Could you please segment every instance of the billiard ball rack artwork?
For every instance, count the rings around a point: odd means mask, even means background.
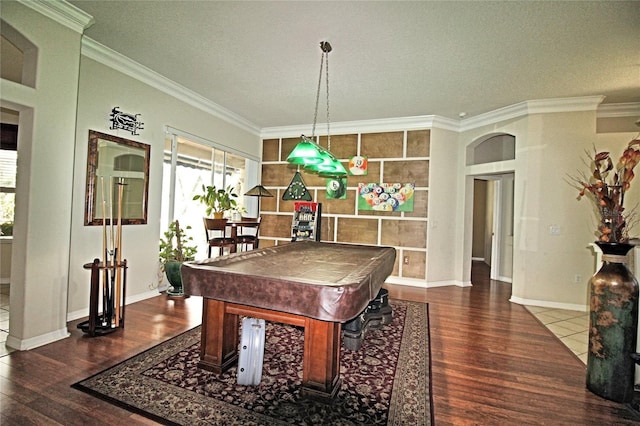
[[[299,201],[294,203],[294,214],[292,224],[292,241],[300,241],[305,240],[320,241],[321,221],[321,216],[322,204],[320,203]]]

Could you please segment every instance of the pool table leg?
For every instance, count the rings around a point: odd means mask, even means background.
[[[231,314],[225,312],[226,309],[225,302],[212,299],[204,298],[203,304],[201,342],[199,367],[209,370],[217,374],[219,374],[227,370],[236,363],[238,356],[237,349],[239,342],[239,315]]]
[[[303,368],[302,395],[313,398],[329,401],[333,399],[340,388],[341,381],[340,376],[340,341],[341,323],[331,322],[307,318],[305,326]]]
[[[323,321],[302,316],[229,303],[212,299],[203,298],[202,331],[199,367],[219,374],[227,370],[237,362],[238,356],[237,350],[239,342],[239,316],[244,315],[293,325],[304,326],[304,342],[302,395],[308,397],[325,401],[332,401],[340,388],[340,367],[341,323],[335,322]]]

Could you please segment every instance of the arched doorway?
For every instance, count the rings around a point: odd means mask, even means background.
[[[511,282],[513,269],[513,236],[514,222],[513,211],[515,169],[514,168],[516,136],[504,133],[493,133],[481,137],[470,143],[466,150],[467,182],[467,191],[472,191],[471,203],[466,206],[474,218],[471,228],[465,235],[469,240],[472,259],[481,259],[491,267],[491,279]],[[470,268],[471,262],[465,262]]]
[[[14,331],[22,326],[21,318],[23,317],[25,301],[23,284],[24,269],[15,265],[25,265],[27,255],[25,234],[27,215],[24,206],[28,205],[24,199],[29,195],[18,191],[16,181],[27,180],[29,165],[29,161],[21,161],[19,170],[17,158],[27,158],[30,150],[34,111],[31,107],[0,99],[1,122],[15,126],[15,143],[8,147],[3,143],[3,149],[16,150],[13,187],[3,187],[3,194],[11,193],[12,197],[5,197],[2,201],[4,210],[13,209],[12,232],[10,245],[4,242],[3,249],[9,248],[11,254],[2,253],[3,269],[7,261],[10,265],[8,274],[3,273],[1,281],[9,284],[2,288],[2,312],[6,312],[2,328],[4,340],[8,340],[9,326]],[[0,63],[0,78],[31,88],[35,88],[38,49],[34,44],[11,26],[2,20],[0,27],[0,48],[3,59]],[[11,350],[2,343],[4,354]],[[2,221],[6,223],[8,216],[5,210]],[[17,321],[10,321],[12,316]],[[8,336],[4,336],[5,330]]]

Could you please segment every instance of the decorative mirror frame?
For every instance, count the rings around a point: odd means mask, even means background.
[[[103,218],[102,210],[97,204],[102,202],[102,193],[109,194],[109,198],[113,200],[117,185],[114,181],[124,182],[125,189],[129,182],[135,183],[135,195],[132,194],[133,189],[124,190],[125,196],[135,198],[136,210],[141,210],[139,214],[128,214],[124,211],[121,221],[122,225],[141,224],[147,224],[150,152],[150,145],[95,131],[89,130],[87,161],[86,190],[85,197],[85,226],[110,224],[117,221],[117,206],[111,204],[108,211]],[[114,152],[120,147],[124,156],[133,153],[143,158],[142,170],[117,170],[108,175],[110,184],[102,183],[99,179],[107,176],[101,175],[99,168],[100,160],[99,156],[101,148],[106,148],[102,155],[105,155],[107,146]]]

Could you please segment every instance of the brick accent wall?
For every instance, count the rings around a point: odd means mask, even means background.
[[[331,151],[345,166],[349,158],[355,155],[368,156],[368,176],[347,176],[347,198],[343,200],[326,199],[326,179],[301,171],[302,178],[313,197],[313,201],[322,203],[322,220],[321,241],[393,246],[397,251],[396,265],[391,275],[398,278],[426,280],[428,205],[429,189],[430,130],[409,130],[392,132],[337,135],[331,137]],[[263,139],[262,185],[274,194],[274,198],[261,198],[262,225],[260,231],[260,247],[290,243],[293,214],[293,201],[285,201],[281,199],[295,172],[295,167],[286,163],[286,158],[301,138]],[[357,209],[357,184],[370,182],[415,183],[414,212],[393,212],[361,211]],[[327,147],[327,137],[319,137],[319,145]]]

